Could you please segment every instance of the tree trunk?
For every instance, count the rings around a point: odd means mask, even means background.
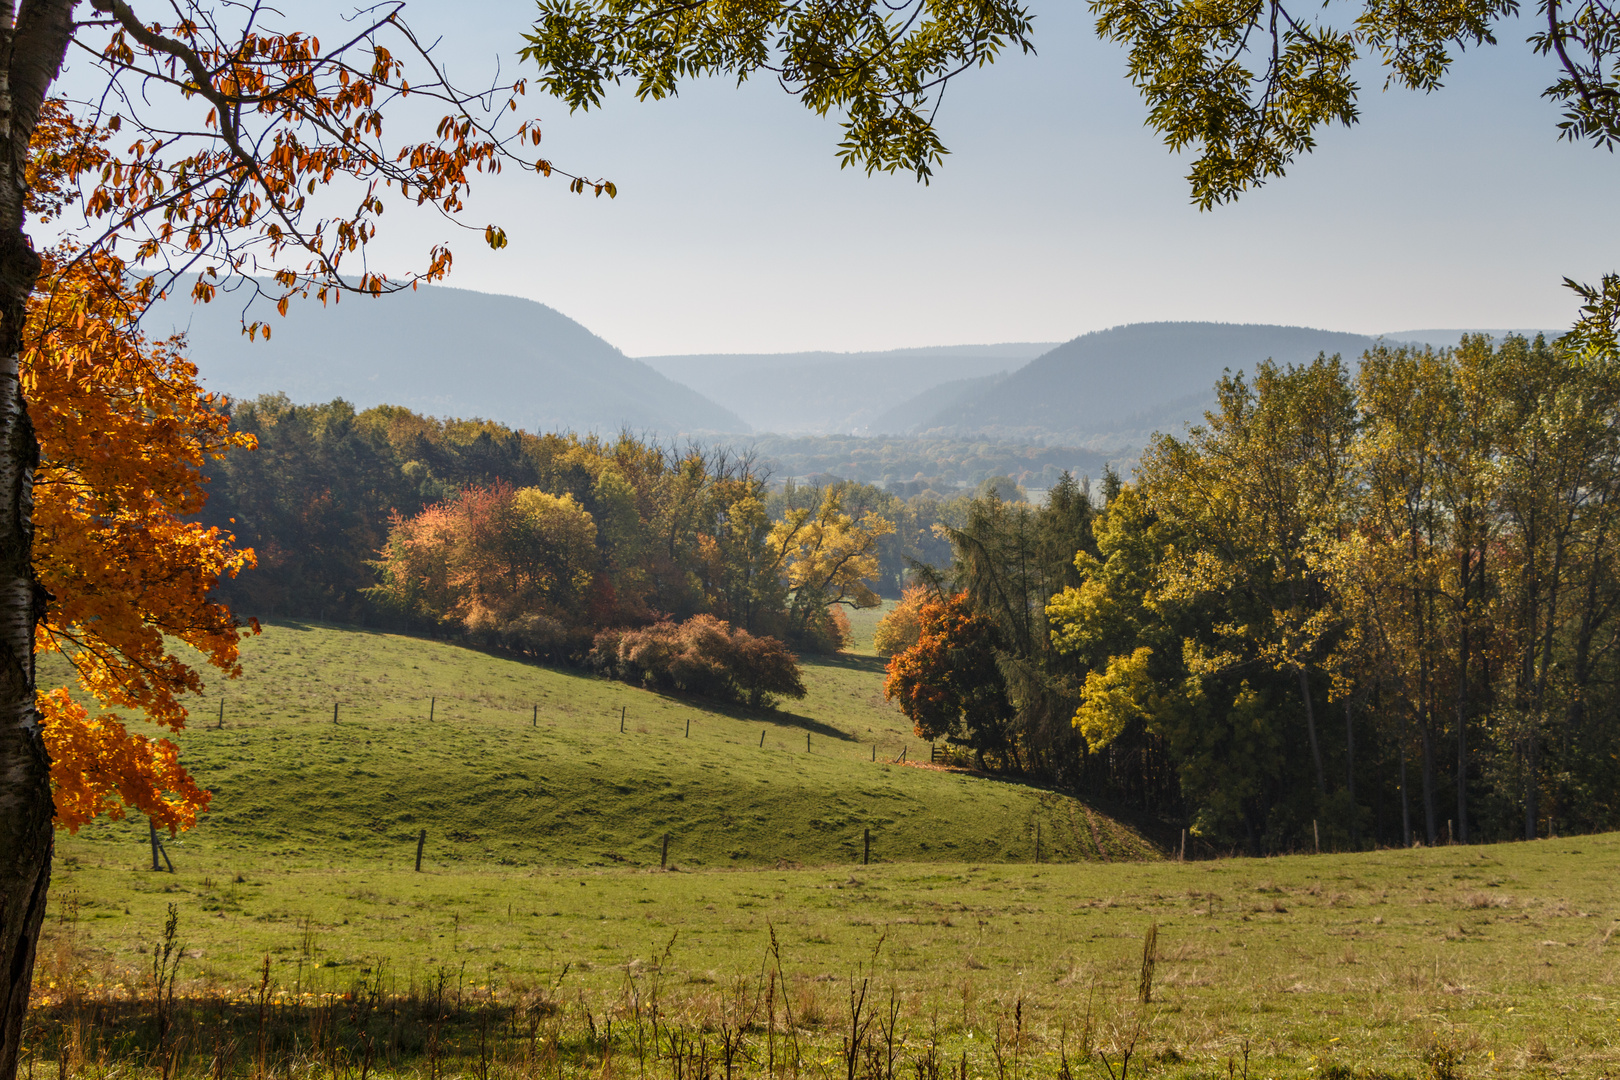
[[[56,77],[72,33],[73,0],[30,0],[19,11],[15,0],[0,2],[0,102],[0,1080],[15,1080],[31,984],[37,941],[45,910],[52,855],[54,810],[49,779],[49,763],[36,710],[33,633],[47,599],[32,570],[33,482],[39,451],[18,380],[27,302],[40,272],[40,262],[23,231],[27,148],[47,91]]]
[[[1315,721],[1313,703],[1309,684],[1308,671],[1302,664],[1298,669],[1298,676],[1305,713],[1308,737],[1312,756],[1319,799],[1324,799],[1326,795],[1324,770]]]
[[[1347,755],[1347,770],[1346,777],[1350,819],[1348,825],[1353,849],[1358,847],[1358,817],[1355,793],[1355,744],[1353,722],[1352,696],[1347,694],[1344,700],[1344,708]]]
[[[1401,805],[1403,846],[1410,849],[1412,843],[1412,834],[1408,788],[1406,749],[1403,741],[1399,751],[1399,782]]]

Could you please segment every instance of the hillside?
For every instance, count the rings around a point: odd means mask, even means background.
[[[882,434],[896,431],[883,417],[888,411],[941,384],[998,374],[1018,367],[1053,347],[1051,343],[1012,344],[909,348],[877,352],[838,353],[724,354],[645,357],[641,360],[669,377],[691,387],[741,416],[756,431],[783,434]]]
[[[810,697],[774,713],[714,707],[655,694],[573,671],[533,666],[462,647],[400,636],[291,622],[271,625],[243,646],[244,677],[196,706],[192,727],[180,737],[188,767],[215,795],[214,807],[174,851],[285,866],[405,865],[413,856],[418,829],[427,828],[429,865],[656,866],[664,832],[672,833],[671,858],[684,866],[729,866],[845,862],[858,856],[864,829],[872,829],[874,854],[880,860],[1021,861],[1031,857],[1035,825],[1042,822],[1046,857],[1067,860],[1150,853],[1142,839],[1071,798],[1014,783],[887,762],[928,754],[899,713],[881,701],[878,659],[847,655],[806,664]],[[138,821],[95,825],[81,833],[82,851],[139,857],[146,827]],[[223,699],[225,728],[215,727]]]
[[[245,295],[222,295],[208,306],[173,299],[153,308],[145,323],[152,334],[188,330],[191,354],[208,388],[240,398],[281,391],[300,404],[344,397],[360,409],[387,402],[434,416],[484,417],[533,431],[568,429],[613,433],[624,427],[669,438],[688,433],[745,432],[749,427],[735,414],[623,353],[561,313],[531,300],[434,286],[380,298],[349,297],[327,308],[312,300],[294,303],[285,319],[255,308],[254,317],[269,317],[272,339],[249,342],[239,328]]]
[[[1250,371],[1267,357],[1282,363],[1307,362],[1323,352],[1354,358],[1375,342],[1371,337],[1297,327],[1169,322],[1133,324],[1084,335],[1041,355],[994,385],[968,395],[919,422],[914,430],[928,434],[1064,441],[1102,451],[1142,446],[1155,431],[1172,431],[1198,418],[1213,400],[1212,387],[1225,369]]]

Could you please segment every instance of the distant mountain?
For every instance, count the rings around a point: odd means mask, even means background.
[[[327,308],[312,300],[294,302],[286,319],[266,308],[272,339],[250,342],[239,332],[243,294],[222,295],[206,306],[179,299],[158,304],[145,319],[149,334],[189,329],[191,356],[208,388],[241,398],[280,390],[299,403],[345,398],[360,409],[388,402],[434,416],[482,417],[533,431],[567,429],[613,433],[623,427],[668,438],[686,434],[747,433],[750,426],[734,413],[617,349],[559,312],[531,300],[443,287],[427,287],[378,298],[350,296]]]
[[[874,435],[904,435],[923,427],[935,416],[983,393],[1009,376],[1006,371],[991,375],[955,380],[937,385],[887,410],[872,421],[870,428]]]
[[[644,362],[742,416],[754,430],[784,434],[867,434],[889,430],[876,426],[878,418],[921,393],[948,382],[994,375],[1015,367],[1053,348],[1053,343],[1008,344],[909,348],[877,352],[845,353],[718,354],[642,357]]]
[[[1143,446],[1155,431],[1173,431],[1200,417],[1213,401],[1213,386],[1225,369],[1250,371],[1268,357],[1280,363],[1308,362],[1323,352],[1353,359],[1375,343],[1369,336],[1284,326],[1169,322],[1132,324],[1081,336],[1040,356],[991,386],[976,388],[919,422],[911,431],[949,437],[975,436],[1060,442],[1105,452]]]

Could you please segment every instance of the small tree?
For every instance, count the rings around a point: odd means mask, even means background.
[[[975,750],[982,766],[985,753],[1007,758],[1017,768],[1020,760],[1011,736],[1010,722],[1014,716],[996,654],[997,630],[993,621],[974,612],[965,594],[958,594],[921,606],[917,644],[892,657],[885,685],[885,698],[896,701],[913,724],[917,736],[931,740],[945,737],[966,743]]]

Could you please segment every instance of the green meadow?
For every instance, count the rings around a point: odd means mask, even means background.
[[[201,827],[166,846],[175,872],[152,872],[144,822],[103,823],[59,839],[52,914],[42,940],[30,1060],[70,1075],[310,1076],[647,1077],[694,1080],[760,1076],[928,1080],[1164,1076],[1168,1078],[1612,1076],[1620,1065],[1620,837],[1609,835],[1496,846],[1176,863],[1098,809],[1041,788],[903,763],[927,751],[881,697],[881,665],[864,650],[806,666],[810,697],[775,711],[727,710],[442,643],[307,624],[275,624],[244,647],[244,677],[196,708],[184,756],[216,798]],[[153,965],[172,911],[171,968]],[[419,830],[428,829],[421,872],[412,869]],[[1045,862],[1033,863],[1037,824]]]

